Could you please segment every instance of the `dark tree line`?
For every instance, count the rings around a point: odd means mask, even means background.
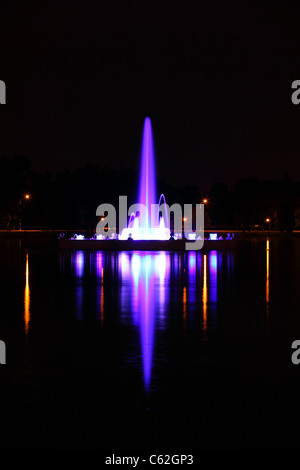
[[[234,186],[233,190],[229,191],[227,186],[223,183],[219,183],[214,185],[210,192],[208,209],[212,224],[217,227],[233,227],[246,230],[269,228],[284,231],[291,231],[296,228],[300,228],[300,182],[295,183],[287,174],[282,179],[274,180],[262,180],[252,177],[245,178],[237,181]],[[270,222],[266,222],[269,218]]]
[[[94,233],[97,222],[96,209],[100,203],[110,203],[118,207],[118,195],[128,195],[128,205],[137,202],[138,184],[138,173],[132,169],[114,170],[90,163],[73,171],[67,170],[52,175],[48,172],[38,173],[32,170],[30,160],[22,156],[15,156],[12,160],[4,157],[0,159],[0,229],[18,229],[21,209],[22,229],[56,229],[60,230],[83,229]],[[231,191],[223,182],[216,183],[207,194],[202,194],[198,186],[188,185],[182,188],[175,187],[162,179],[157,182],[158,191],[165,194],[168,204],[200,203],[207,197],[205,226],[219,228],[253,229],[266,228],[266,219],[270,219],[270,228],[289,231],[300,228],[300,182],[295,182],[287,175],[281,179],[264,181],[251,177],[239,180]],[[25,194],[30,194],[30,199],[24,199]]]

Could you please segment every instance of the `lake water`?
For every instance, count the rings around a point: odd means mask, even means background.
[[[95,252],[85,251],[63,252],[44,247],[24,249],[18,242],[2,244],[0,250],[1,264],[0,271],[1,293],[0,338],[6,342],[7,365],[1,367],[1,413],[3,448],[34,449],[96,449],[108,452],[135,449],[155,452],[174,449],[178,452],[225,448],[290,448],[297,442],[296,430],[300,414],[300,367],[291,363],[291,343],[300,336],[299,294],[300,278],[300,239],[291,236],[266,238],[261,236],[241,244],[237,250],[189,253],[145,252]]]

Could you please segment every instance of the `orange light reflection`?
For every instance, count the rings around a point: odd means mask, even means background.
[[[29,264],[28,253],[26,253],[26,263],[25,280],[24,301],[24,317],[25,329],[25,333],[28,334],[30,318],[30,298],[29,277]]]
[[[186,328],[187,312],[186,306],[187,300],[186,286],[185,288],[184,286],[183,291],[183,317],[184,325],[184,329]]]

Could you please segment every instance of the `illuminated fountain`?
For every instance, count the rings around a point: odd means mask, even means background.
[[[151,122],[148,116],[144,123],[141,159],[139,195],[136,213],[132,212],[130,216],[127,228],[123,229],[120,235],[120,240],[126,240],[131,237],[134,240],[170,240],[170,224],[168,218],[165,199],[163,195],[160,196],[159,201],[157,206],[156,180],[155,167],[155,158]],[[159,218],[159,208],[163,197],[165,210],[163,216]]]
[[[156,188],[155,157],[151,122],[148,116],[144,122],[141,155],[138,201],[127,210],[127,196],[119,196],[119,233],[117,233],[117,224],[115,207],[107,203],[99,204],[95,214],[100,217],[96,228],[96,232],[91,239],[82,234],[74,234],[70,239],[65,239],[65,234],[61,232],[58,242],[59,249],[73,249],[74,247],[82,249],[100,249],[131,250],[135,249],[152,250],[160,249],[169,250],[201,250],[205,241],[205,249],[215,249],[216,245],[220,249],[231,249],[235,247],[233,241],[234,235],[227,234],[226,240],[219,233],[211,233],[207,239],[204,233],[204,205],[196,204],[195,217],[193,215],[192,204],[184,204],[184,211],[190,211],[188,217],[182,217],[182,207],[178,204],[173,204],[169,209],[163,194],[158,198]],[[174,232],[171,237],[170,224],[170,210],[174,215]],[[194,218],[196,226],[192,229],[192,222]],[[131,240],[142,241],[135,244]],[[126,198],[125,206],[122,204]],[[163,243],[156,243],[163,240]]]

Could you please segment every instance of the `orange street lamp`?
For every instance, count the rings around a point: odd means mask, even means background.
[[[29,200],[31,196],[28,193],[26,194],[21,198],[20,197],[19,204],[19,229],[21,232],[21,225],[22,221],[21,218],[22,220],[21,214],[22,216],[22,202],[23,198],[25,200]]]
[[[270,218],[266,218],[265,222],[266,221],[267,224],[268,222],[268,231],[270,231],[270,225],[271,219]]]
[[[205,197],[203,200],[203,204],[207,204],[208,202],[208,201]]]

